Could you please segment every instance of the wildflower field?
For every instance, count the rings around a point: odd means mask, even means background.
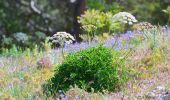
[[[75,7],[81,10],[77,12],[85,11],[78,15],[73,15],[75,17],[65,16],[65,20],[58,19],[59,15],[52,17],[49,16],[60,12],[71,13],[68,8],[62,11],[53,10],[49,15],[42,11],[45,8],[51,11],[51,8],[46,7],[46,5],[38,7],[35,1],[31,0],[29,3],[16,0],[16,8],[20,5],[24,5],[23,8],[29,6],[31,8],[24,10],[29,12],[21,22],[17,21],[9,26],[7,21],[0,21],[0,100],[170,100],[170,29],[169,25],[170,17],[168,17],[167,25],[154,24],[143,20],[135,13],[125,12],[121,6],[116,6],[115,4],[109,5],[106,1],[102,3],[97,1],[95,6],[93,1],[87,1],[89,9],[85,10]],[[17,27],[13,28],[16,24],[20,25],[22,21],[27,21],[25,28]],[[75,6],[78,0],[71,0],[69,7]],[[0,7],[4,8],[8,6],[8,3],[0,2]],[[166,9],[161,11],[169,16],[169,5]],[[4,10],[0,10],[0,18],[5,18],[9,14],[1,16]],[[162,23],[165,24],[166,19],[162,19]],[[10,34],[10,30],[14,32],[14,34]],[[76,10],[71,12],[77,14]],[[29,34],[25,33],[28,29]],[[125,2],[128,3],[133,4],[133,2]],[[34,21],[28,19],[31,17]],[[62,29],[66,31],[57,31]],[[23,10],[20,14],[24,14]],[[39,14],[39,18],[35,16]],[[52,22],[54,21],[59,21],[56,23]],[[16,32],[21,30],[24,32]],[[40,22],[42,18],[44,21]],[[67,3],[64,0],[63,3]],[[96,4],[98,8],[96,10]],[[34,16],[30,14],[36,14]],[[71,20],[74,23],[70,23]],[[148,10],[153,10],[153,8]]]
[[[128,31],[125,33],[121,33],[120,36],[111,36],[102,42],[102,44],[104,46],[121,52],[121,57],[117,59],[125,59],[125,64],[127,68],[128,72],[128,81],[121,88],[121,89],[114,92],[105,91],[104,94],[98,93],[100,92],[95,93],[92,91],[88,93],[84,90],[79,88],[76,86],[71,87],[68,91],[60,94],[61,90],[55,98],[60,98],[58,97],[66,98],[61,100],[72,99],[91,99],[95,100],[102,99],[113,99],[117,100],[122,99],[141,99],[148,98],[148,93],[152,91],[155,87],[161,86],[165,88],[166,90],[170,89],[170,45],[169,47],[170,41],[170,27],[164,26],[156,30],[155,34],[149,34],[154,36],[145,37],[150,33],[146,34],[145,35],[144,31]],[[8,51],[4,51],[4,53],[0,58],[0,91],[0,98],[7,100],[19,100],[26,99],[30,100],[35,99],[43,99],[48,98],[55,99],[52,97],[47,97],[44,93],[43,95],[43,90],[42,85],[46,83],[48,79],[54,76],[54,69],[62,63],[64,59],[62,55],[64,51],[64,56],[68,55],[72,52],[76,52],[99,45],[101,42],[95,41],[91,41],[90,43],[88,42],[75,43],[67,46],[67,45],[63,48],[51,49],[50,44],[46,43],[44,45],[46,49],[44,52],[40,52],[36,46],[33,51],[28,50],[24,51],[18,49],[14,47]],[[165,94],[157,94],[158,97]],[[165,91],[164,89],[160,91]],[[36,63],[39,61],[39,64]]]

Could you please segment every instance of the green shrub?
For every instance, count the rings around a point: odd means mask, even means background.
[[[82,25],[82,29],[83,29],[88,33],[94,33],[90,35],[92,36],[94,35],[98,35],[106,32],[110,34],[116,33],[123,29],[122,25],[118,22],[114,22],[113,24],[112,16],[113,18],[114,14],[110,12],[105,12],[107,13],[97,10],[87,10],[84,14],[79,17],[78,18],[78,22]],[[92,26],[94,27],[89,27]]]
[[[89,41],[94,39],[96,35],[97,36],[101,36],[104,34],[102,33],[107,33],[108,35],[113,34],[111,35],[125,31],[126,29],[138,21],[136,19],[131,13],[125,12],[121,12],[114,14],[110,12],[103,12],[99,10],[95,10],[93,9],[91,10],[87,10],[84,14],[79,17],[78,16],[78,21],[81,25],[81,28],[86,32],[88,36],[87,36]]]
[[[54,76],[49,82],[46,86],[45,90],[49,90],[48,92],[56,93],[57,90],[62,90],[66,91],[68,90],[70,86],[76,85],[80,88],[82,88],[88,91],[89,91],[93,88],[95,93],[96,92],[101,92],[104,90],[113,91],[119,88],[126,79],[126,75],[125,68],[124,60],[120,59],[120,53],[117,51],[112,51],[112,49],[107,48],[103,46],[96,46],[98,47],[87,48],[89,49],[82,50],[76,53],[72,53],[68,55],[63,63],[55,70],[55,74]]]

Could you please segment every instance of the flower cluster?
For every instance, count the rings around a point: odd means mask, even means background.
[[[83,25],[81,28],[86,31],[89,32],[91,32],[97,29],[97,27],[93,25]]]
[[[51,37],[50,36],[50,40],[52,40],[52,43],[59,44],[62,46],[66,45],[64,44],[69,44],[73,43],[74,40],[75,42],[75,38],[71,35],[69,33],[63,32],[58,32],[55,34]]]
[[[140,31],[147,30],[148,31],[153,30],[157,28],[156,26],[151,24],[152,23],[146,22],[139,22],[141,23],[134,24],[133,27],[134,30],[139,30]]]
[[[136,22],[137,22],[136,18],[131,14],[127,12],[120,12],[116,14],[112,17],[113,22],[114,21],[118,21],[122,23],[131,25]]]

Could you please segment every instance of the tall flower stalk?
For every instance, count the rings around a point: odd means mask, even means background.
[[[51,37],[50,36],[50,40],[52,40],[52,43],[57,44],[59,44],[61,46],[62,50],[61,50],[63,58],[65,58],[64,53],[64,49],[65,45],[70,45],[68,44],[74,43],[72,42],[76,40],[75,39],[71,34],[64,32],[58,32],[55,34]]]
[[[93,25],[83,25],[81,28],[87,32],[88,36],[88,42],[90,45],[90,41],[94,38],[95,34],[95,29],[96,31],[97,27]]]

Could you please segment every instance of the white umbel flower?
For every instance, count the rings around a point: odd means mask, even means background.
[[[70,34],[66,32],[58,32],[55,34],[51,37],[50,36],[50,40],[52,40],[52,44],[53,43],[57,44],[58,43],[63,46],[65,45],[63,44],[69,44],[73,43],[74,40],[75,42],[75,38]]]
[[[118,21],[122,23],[132,25],[132,24],[137,22],[136,18],[131,14],[127,12],[120,12],[116,14],[112,17],[112,21],[114,22]]]
[[[74,3],[78,0],[70,0],[70,3]]]

